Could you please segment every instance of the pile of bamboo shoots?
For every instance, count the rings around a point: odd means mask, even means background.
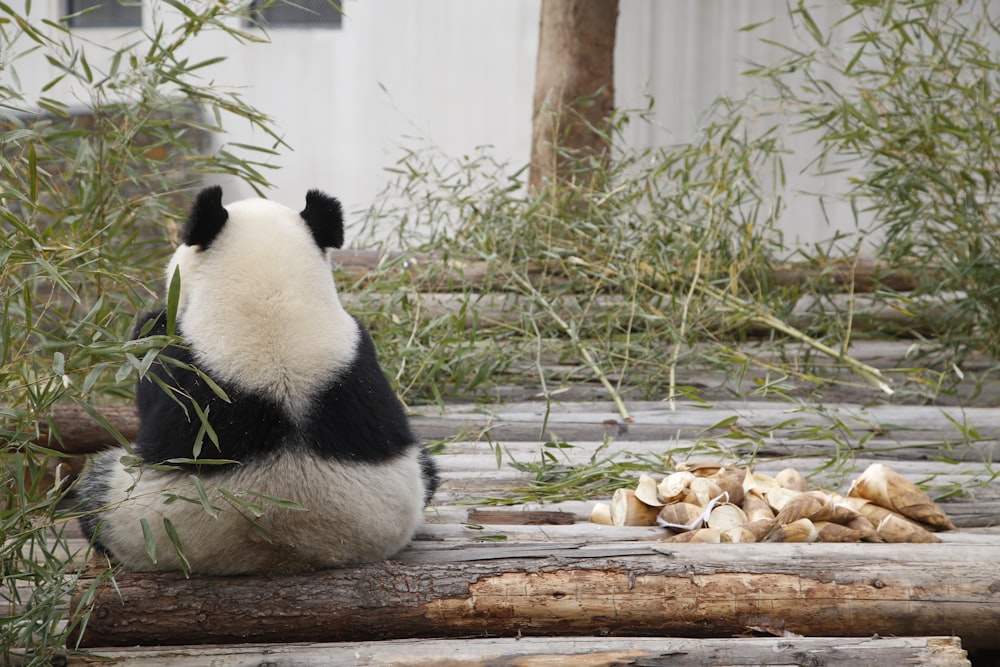
[[[925,492],[883,464],[875,463],[854,481],[846,495],[811,489],[805,479],[796,469],[787,468],[773,477],[755,472],[749,468],[730,468],[715,464],[684,464],[658,482],[651,476],[642,474],[635,489],[618,489],[609,503],[598,503],[593,510],[590,521],[600,524],[634,526],[661,526],[669,532],[666,541],[719,543],[724,542],[940,542],[932,531],[953,530],[954,526],[942,510]]]

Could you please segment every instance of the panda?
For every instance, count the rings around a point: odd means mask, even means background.
[[[378,364],[372,339],[362,324],[341,307],[327,251],[343,245],[344,230],[340,202],[317,190],[310,190],[301,213],[265,199],[249,199],[223,206],[221,187],[209,187],[199,192],[167,271],[168,287],[176,272],[180,281],[175,330],[180,342],[163,350],[137,385],[136,402],[141,425],[131,453],[122,448],[104,451],[91,461],[80,482],[81,524],[94,545],[128,568],[140,571],[175,570],[208,575],[292,573],[388,559],[409,543],[438,484],[435,465],[411,431],[405,411]],[[167,313],[162,309],[147,315],[137,327],[137,336],[168,334]]]

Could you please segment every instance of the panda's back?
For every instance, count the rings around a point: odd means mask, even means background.
[[[145,460],[155,462],[192,458],[192,443],[201,440],[201,458],[236,460],[245,463],[265,458],[281,448],[302,447],[319,457],[337,460],[379,462],[398,456],[416,443],[403,407],[380,368],[372,339],[360,323],[355,322],[358,331],[355,359],[315,385],[300,404],[290,405],[263,391],[251,389],[238,382],[216,379],[212,368],[201,369],[196,349],[186,346],[172,346],[162,353],[184,365],[158,364],[152,367],[153,376],[138,382],[137,401],[141,424],[136,446]],[[166,318],[162,310],[149,314],[153,334],[166,334]],[[179,401],[162,390],[164,382],[179,386]],[[212,428],[210,434],[205,431],[201,414]]]

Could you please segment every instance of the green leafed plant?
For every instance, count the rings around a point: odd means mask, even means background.
[[[957,360],[974,350],[1000,354],[1000,291],[997,267],[1000,209],[1000,25],[994,6],[978,2],[877,2],[857,0],[848,4],[845,18],[827,30],[818,28],[805,2],[799,2],[789,14],[800,30],[800,45],[787,48],[785,58],[752,71],[775,85],[777,101],[796,127],[817,140],[813,166],[819,173],[848,175],[846,191],[839,193],[866,222],[876,243],[875,254],[893,269],[913,271],[918,288],[903,301],[918,317],[922,310],[941,306],[920,301],[921,295],[945,296],[951,306],[946,317],[924,317],[925,331]]]
[[[412,252],[396,262],[398,267],[420,255],[435,255],[448,300],[421,299],[407,271],[387,272],[383,285],[392,298],[367,290],[363,298],[376,314],[378,341],[410,401],[497,396],[504,386],[532,376],[547,394],[583,380],[600,382],[602,395],[673,399],[687,394],[683,370],[697,364],[731,368],[735,378],[759,378],[759,391],[786,395],[789,387],[851,381],[888,395],[933,397],[963,378],[961,355],[973,350],[1000,352],[996,264],[998,105],[1000,35],[985,3],[850,2],[837,25],[819,26],[804,2],[789,9],[798,39],[777,62],[754,67],[747,74],[763,79],[767,90],[743,100],[719,99],[707,113],[694,140],[645,150],[629,148],[619,134],[628,123],[645,122],[644,110],[621,112],[610,125],[613,150],[610,160],[578,159],[566,180],[532,193],[522,187],[523,171],[494,163],[485,150],[456,160],[419,149],[406,154],[394,169],[400,176],[368,214],[368,228],[393,231]],[[866,330],[922,338],[932,334],[937,348],[955,354],[933,369],[899,369],[890,378],[846,354],[860,317],[854,298],[834,300],[832,290],[851,293],[853,286],[818,270],[797,281],[775,282],[776,267],[799,254],[831,268],[838,261],[832,248],[854,262],[863,251],[876,256],[884,273],[905,271],[918,277],[915,292],[897,292],[877,279],[871,302],[888,304],[899,316],[891,322],[865,321]],[[844,190],[818,196],[817,216],[832,197],[849,202],[862,231],[795,251],[785,246],[776,222],[785,209],[788,139],[798,131],[816,139],[814,153],[804,157],[807,171],[844,175]],[[805,349],[804,365],[777,364],[732,350],[745,336],[763,334]],[[797,301],[812,296],[799,325],[791,321]],[[831,361],[834,372],[814,363],[819,357]]]
[[[645,122],[644,111],[621,112],[611,125],[613,151],[609,161],[577,160],[568,179],[533,194],[522,187],[524,171],[494,162],[485,150],[458,159],[414,149],[394,166],[399,178],[369,212],[368,228],[395,231],[394,245],[411,251],[386,264],[379,283],[362,293],[384,359],[406,397],[414,402],[503,397],[512,385],[532,383],[546,398],[586,381],[601,388],[589,395],[615,399],[623,421],[629,418],[627,398],[697,398],[700,390],[687,386],[692,368],[707,366],[731,370],[733,392],[802,401],[813,389],[848,383],[863,400],[932,400],[966,378],[962,356],[972,350],[1000,352],[996,257],[998,104],[1000,36],[987,4],[931,2],[850,2],[837,25],[819,26],[803,2],[788,11],[798,38],[781,59],[749,70],[768,90],[744,100],[720,99],[707,111],[701,131],[689,142],[644,150],[627,147],[618,134],[627,123]],[[775,267],[799,254],[820,267],[836,267],[837,253],[846,254],[848,267],[862,251],[876,256],[885,272],[906,271],[918,276],[915,292],[896,292],[877,278],[872,298],[905,315],[892,323],[867,322],[868,331],[925,339],[950,355],[936,366],[894,369],[887,374],[848,356],[848,345],[858,335],[855,299],[835,300],[833,290],[850,294],[855,287],[819,270],[792,284],[775,282]],[[818,197],[817,216],[833,197],[850,203],[861,231],[793,252],[783,242],[776,223],[785,208],[788,139],[797,132],[815,139],[815,151],[805,157],[806,170],[843,176],[844,189]],[[829,465],[849,469],[852,438],[830,428]],[[740,341],[763,333],[778,358],[756,358]],[[438,274],[415,281],[407,263],[429,256]],[[802,325],[792,324],[793,307],[802,296],[814,296]],[[431,286],[448,293],[445,299],[421,296]],[[614,478],[614,461],[592,466]],[[781,354],[784,342],[805,354]],[[557,498],[564,491],[539,478]]]
[[[775,223],[785,206],[785,135],[790,128],[818,137],[810,168],[825,172],[849,170],[848,189],[838,194],[873,221],[880,259],[921,276],[915,295],[880,294],[917,311],[921,293],[960,292],[952,317],[921,320],[947,323],[918,333],[936,333],[941,346],[961,355],[970,350],[1000,351],[1000,295],[997,276],[998,34],[987,3],[855,1],[836,26],[818,26],[804,3],[791,7],[801,44],[751,73],[772,85],[773,97],[716,101],[694,139],[670,146],[632,150],[620,135],[627,123],[646,122],[644,110],[619,113],[609,126],[614,151],[607,161],[580,156],[565,181],[529,194],[523,187],[524,171],[494,162],[485,151],[455,159],[416,149],[393,166],[399,178],[370,209],[366,227],[387,247],[407,251],[384,265],[381,279],[342,290],[358,297],[351,309],[370,324],[387,371],[409,402],[516,397],[514,385],[535,384],[546,398],[584,382],[617,401],[624,421],[629,398],[700,398],[689,369],[704,365],[731,370],[737,390],[791,398],[797,386],[849,379],[876,391],[887,378],[846,356],[855,313],[819,299],[815,323],[803,328],[788,323],[798,296],[825,290],[820,281],[781,286],[773,280],[773,266],[789,257]],[[56,403],[73,402],[100,419],[97,404],[130,400],[133,381],[148,368],[167,340],[126,341],[160,276],[189,189],[206,173],[235,174],[260,190],[267,184],[264,168],[238,147],[206,153],[207,135],[231,117],[248,120],[281,146],[266,117],[236,96],[197,77],[214,59],[196,63],[183,57],[185,45],[207,31],[225,31],[237,40],[255,39],[227,20],[245,4],[168,2],[170,25],[157,19],[118,45],[91,44],[66,27],[0,3],[0,463],[4,466],[0,504],[4,601],[10,603],[0,626],[0,660],[46,664],[74,624],[86,623],[86,601],[67,627],[63,606],[74,572],[66,538],[66,488],[51,473],[60,455],[38,438],[43,431],[59,437],[48,415]],[[518,464],[534,477],[524,497],[578,498],[626,484],[633,472],[660,461],[605,460],[601,451],[585,466],[566,466],[555,440],[537,465]],[[763,331],[775,344],[788,339],[833,362],[834,373],[797,358],[753,358],[737,343]],[[264,499],[196,486],[192,501],[210,511],[226,503],[252,520]],[[19,61],[44,57],[56,73],[33,93],[26,93],[17,74]],[[852,453],[833,438],[829,458],[839,467]],[[432,268],[412,271],[409,262],[430,256]],[[208,452],[213,434],[206,425],[202,444]],[[87,109],[71,108],[68,89]],[[276,148],[244,147],[268,157]]]
[[[0,518],[3,620],[0,624],[0,663],[47,664],[74,625],[86,622],[86,608],[64,614],[79,554],[70,553],[64,530],[73,512],[59,460],[64,456],[49,448],[41,434],[60,439],[50,411],[55,404],[73,402],[104,423],[96,406],[130,398],[134,381],[148,369],[166,340],[129,341],[137,316],[155,299],[181,210],[205,173],[235,174],[257,189],[267,185],[260,164],[238,154],[269,155],[272,148],[210,150],[211,135],[227,118],[248,121],[280,144],[267,118],[239,97],[200,78],[200,71],[220,59],[196,62],[184,57],[186,45],[208,31],[223,31],[240,40],[252,39],[230,19],[240,8],[225,4],[167,2],[145,31],[138,30],[109,45],[92,42],[63,23],[41,19],[39,3],[0,4],[0,300]],[[42,59],[54,73],[50,82],[25,81],[17,72],[23,63]],[[109,425],[109,441],[129,446]]]

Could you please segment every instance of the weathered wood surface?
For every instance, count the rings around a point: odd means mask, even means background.
[[[491,405],[457,404],[416,409],[413,423],[420,436],[438,440],[443,483],[412,545],[391,562],[295,577],[213,579],[119,573],[115,587],[102,587],[84,641],[88,646],[187,643],[322,641],[425,637],[613,635],[733,637],[762,632],[788,636],[960,635],[966,647],[1000,648],[1000,478],[996,478],[1000,409],[827,403],[811,408],[779,401],[718,401],[704,405],[628,401],[633,421],[625,424],[611,403],[551,400]],[[590,465],[595,458],[618,461],[705,460],[745,463],[770,474],[790,466],[812,475],[811,484],[841,490],[871,462],[880,460],[910,479],[925,484],[961,530],[939,534],[942,545],[664,544],[661,529],[600,526],[587,522],[594,499],[523,503],[542,460],[555,456],[554,470]],[[558,525],[537,522],[538,515],[517,523],[476,511],[561,512]],[[547,656],[482,664],[562,664]],[[785,638],[761,640],[777,653]],[[872,658],[871,664],[903,664],[892,658]],[[490,506],[485,499],[513,503],[510,507]]]
[[[370,640],[423,637],[586,635],[733,636],[759,630],[777,635],[836,636],[895,636],[960,635],[964,646],[1000,648],[1000,547],[962,544],[906,545],[852,544],[807,544],[673,545],[657,543],[520,543],[442,544],[418,542],[393,561],[297,576],[210,578],[165,574],[122,573],[98,589],[96,608],[82,639],[83,646],[208,643]]]
[[[442,504],[468,500],[470,495],[502,497],[527,477],[508,463],[538,463],[546,450],[566,466],[585,464],[594,457],[619,461],[660,456],[675,462],[711,456],[724,461],[750,461],[763,472],[775,472],[790,465],[808,473],[836,454],[848,462],[817,474],[813,483],[835,489],[874,461],[885,461],[915,481],[927,481],[933,493],[950,495],[956,490],[969,491],[944,503],[946,510],[960,527],[1000,525],[1000,483],[991,483],[993,464],[1000,461],[1000,410],[989,408],[833,405],[813,412],[778,402],[745,402],[729,401],[702,406],[680,403],[673,410],[664,402],[630,402],[633,423],[624,423],[612,403],[532,402],[493,406],[454,404],[445,408],[421,407],[412,419],[416,432],[424,438],[449,440],[442,455],[444,484],[437,498]],[[97,423],[76,407],[66,407],[53,412],[65,441],[68,432],[61,420],[83,435],[74,442],[104,445],[109,439]],[[134,414],[129,408],[107,413],[127,438],[134,432]],[[546,448],[545,440],[563,441],[572,447]],[[498,471],[496,464],[496,449],[507,463]]]
[[[967,667],[971,665],[957,637],[794,638],[690,639],[677,638],[551,637],[545,638],[523,637],[518,639],[406,640],[367,642],[206,646],[194,648],[124,649],[102,649],[99,656],[68,655],[65,667],[217,667],[383,667],[416,667],[426,665],[445,667],[635,667],[697,667],[755,665],[834,665],[841,667],[920,665],[927,667]]]
[[[955,524],[961,528],[984,527],[1000,527],[1000,480],[994,479],[992,469],[981,463],[944,463],[937,461],[915,461],[876,459],[858,456],[845,463],[845,469],[835,468],[818,472],[811,481],[812,486],[842,492],[847,490],[849,483],[871,463],[881,460],[909,479],[927,484],[933,495],[958,491],[969,493],[938,501]],[[534,443],[534,448],[517,446],[512,443],[501,442],[495,445],[503,448],[503,456],[509,461],[497,470],[494,457],[493,468],[483,470],[481,461],[494,453],[484,451],[480,456],[459,454],[446,459],[449,465],[442,473],[443,483],[436,496],[438,503],[448,504],[465,502],[474,497],[488,498],[496,502],[530,493],[531,475],[511,468],[509,460],[539,463],[544,451],[557,455],[561,464],[567,466],[579,465],[590,460],[601,443],[592,443],[594,448],[586,448],[587,443],[577,443],[577,449],[552,452],[539,443]],[[755,470],[772,475],[789,466],[806,473],[825,463],[824,457],[757,459],[753,465]],[[620,449],[612,448],[600,450],[599,458],[637,462],[639,455],[678,452],[668,443],[663,443],[661,450],[630,447],[623,442]],[[733,463],[729,457],[694,454],[693,460]],[[581,507],[577,511],[582,518],[589,517],[589,509]],[[674,456],[674,462],[687,460],[680,456]]]
[[[539,401],[511,404],[493,408],[472,404],[415,408],[413,423],[419,436],[432,439],[453,437],[458,434],[470,439],[531,441],[555,436],[575,440],[600,440],[606,437],[629,441],[728,437],[729,441],[742,434],[753,444],[781,448],[764,454],[792,456],[798,443],[811,444],[806,431],[837,427],[842,429],[844,445],[872,451],[887,450],[892,458],[898,449],[911,448],[910,456],[972,456],[979,460],[1000,459],[1000,409],[897,405],[866,406],[842,404],[811,410],[793,404],[759,401],[720,401],[703,404],[678,403],[673,409],[665,402],[629,402],[632,423],[625,423],[611,402],[562,403],[557,400],[550,404]],[[40,442],[69,453],[91,453],[114,443],[98,422],[74,405],[56,406],[51,415],[63,443],[59,443],[44,429]],[[103,415],[127,440],[136,436],[139,422],[132,407],[109,406],[101,409]],[[731,416],[737,420],[718,427]]]
[[[745,435],[747,440],[790,443],[824,427],[841,429],[841,437],[847,447],[866,445],[874,440],[875,445],[937,442],[943,449],[958,450],[968,444],[978,443],[991,453],[998,451],[989,447],[1000,434],[1000,410],[993,408],[965,408],[948,406],[868,405],[837,404],[810,409],[795,404],[772,401],[718,401],[702,404],[680,402],[673,408],[664,401],[627,403],[633,423],[625,423],[611,402],[562,403],[555,399],[550,405],[539,401],[510,404],[491,409],[476,405],[451,405],[445,410],[419,409],[413,424],[424,437],[445,437],[456,432],[496,440],[535,440],[555,434],[564,438],[600,440],[606,436],[626,440],[662,440],[674,438],[696,438]]]

